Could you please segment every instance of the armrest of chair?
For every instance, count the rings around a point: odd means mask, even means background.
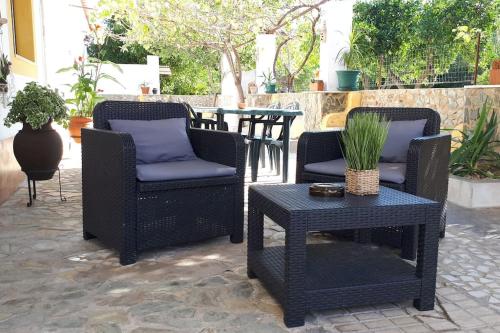
[[[243,181],[245,169],[245,155],[244,142],[243,138],[240,134],[231,132],[196,129],[190,129],[191,138],[191,142],[194,150],[197,156],[205,160],[214,162],[237,168],[237,175],[242,178]]]
[[[302,174],[304,171],[304,165],[311,163],[320,162],[341,158],[342,156],[340,137],[341,131],[323,131],[319,132],[305,132],[300,136],[298,141],[296,173],[296,183],[302,183]]]
[[[406,179],[406,191],[413,194],[443,203],[445,202],[447,196],[449,171],[448,172],[451,144],[451,136],[448,134],[438,134],[438,135],[415,138],[410,143],[407,160]]]
[[[96,129],[82,129],[82,194],[84,230],[96,236],[122,252],[135,251],[135,242],[129,235],[135,234],[136,210],[136,154],[134,142],[130,134]]]

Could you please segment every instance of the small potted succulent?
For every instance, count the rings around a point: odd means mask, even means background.
[[[376,113],[355,114],[349,121],[347,128],[342,132],[343,152],[346,163],[346,192],[357,195],[371,195],[378,194],[379,190],[379,173],[378,164],[387,136],[389,123],[383,119]]]
[[[144,95],[148,95],[150,91],[149,83],[145,81],[140,84],[141,93]]]
[[[18,91],[12,102],[9,103],[10,110],[4,122],[5,126],[9,127],[16,123],[22,123],[23,127],[16,135],[14,139],[13,146],[14,154],[21,167],[22,171],[26,173],[30,179],[37,180],[50,180],[57,169],[63,153],[63,145],[60,135],[53,129],[51,125],[53,121],[66,127],[67,117],[67,110],[64,99],[55,91],[47,87],[39,85],[34,82],[29,82],[22,91]]]

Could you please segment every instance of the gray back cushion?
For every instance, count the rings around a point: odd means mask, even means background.
[[[402,121],[391,121],[386,142],[381,155],[381,162],[406,163],[407,159],[407,155],[410,143],[411,140],[418,137],[422,137],[425,125],[427,121],[425,118],[420,120]]]
[[[184,161],[196,159],[194,152],[186,132],[186,118],[169,118],[171,119],[151,120],[131,120],[109,119],[110,126],[113,131],[124,132],[131,134],[136,147],[136,164],[143,164],[174,161]]]

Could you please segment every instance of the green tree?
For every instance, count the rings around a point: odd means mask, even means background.
[[[237,89],[240,101],[244,99],[243,89],[241,83],[242,75],[246,62],[246,55],[250,53],[257,33],[264,32],[275,32],[289,22],[301,17],[328,0],[281,2],[269,0],[229,0],[225,1],[213,0],[101,0],[99,5],[101,17],[112,17],[125,19],[131,24],[127,34],[128,41],[140,43],[147,49],[159,48],[163,49],[174,48],[189,51],[200,49],[204,50],[209,49],[214,50],[221,56],[226,57]]]
[[[112,17],[105,20],[106,29],[108,32],[105,39],[101,45],[97,45],[94,41],[90,43],[87,48],[87,52],[90,57],[102,60],[110,61],[119,64],[147,64],[147,57],[150,53],[141,45],[138,43],[131,43],[127,44],[122,40],[127,31],[127,23],[123,20],[119,21]]]

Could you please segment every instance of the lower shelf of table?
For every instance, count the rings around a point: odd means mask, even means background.
[[[418,298],[421,286],[421,280],[415,275],[415,267],[387,250],[364,244],[343,242],[339,244],[316,244],[307,246],[305,271],[306,277],[304,285],[308,309],[326,309],[330,308],[388,302]],[[278,300],[283,304],[285,295],[285,247],[269,247],[262,250],[249,252],[249,268]]]

